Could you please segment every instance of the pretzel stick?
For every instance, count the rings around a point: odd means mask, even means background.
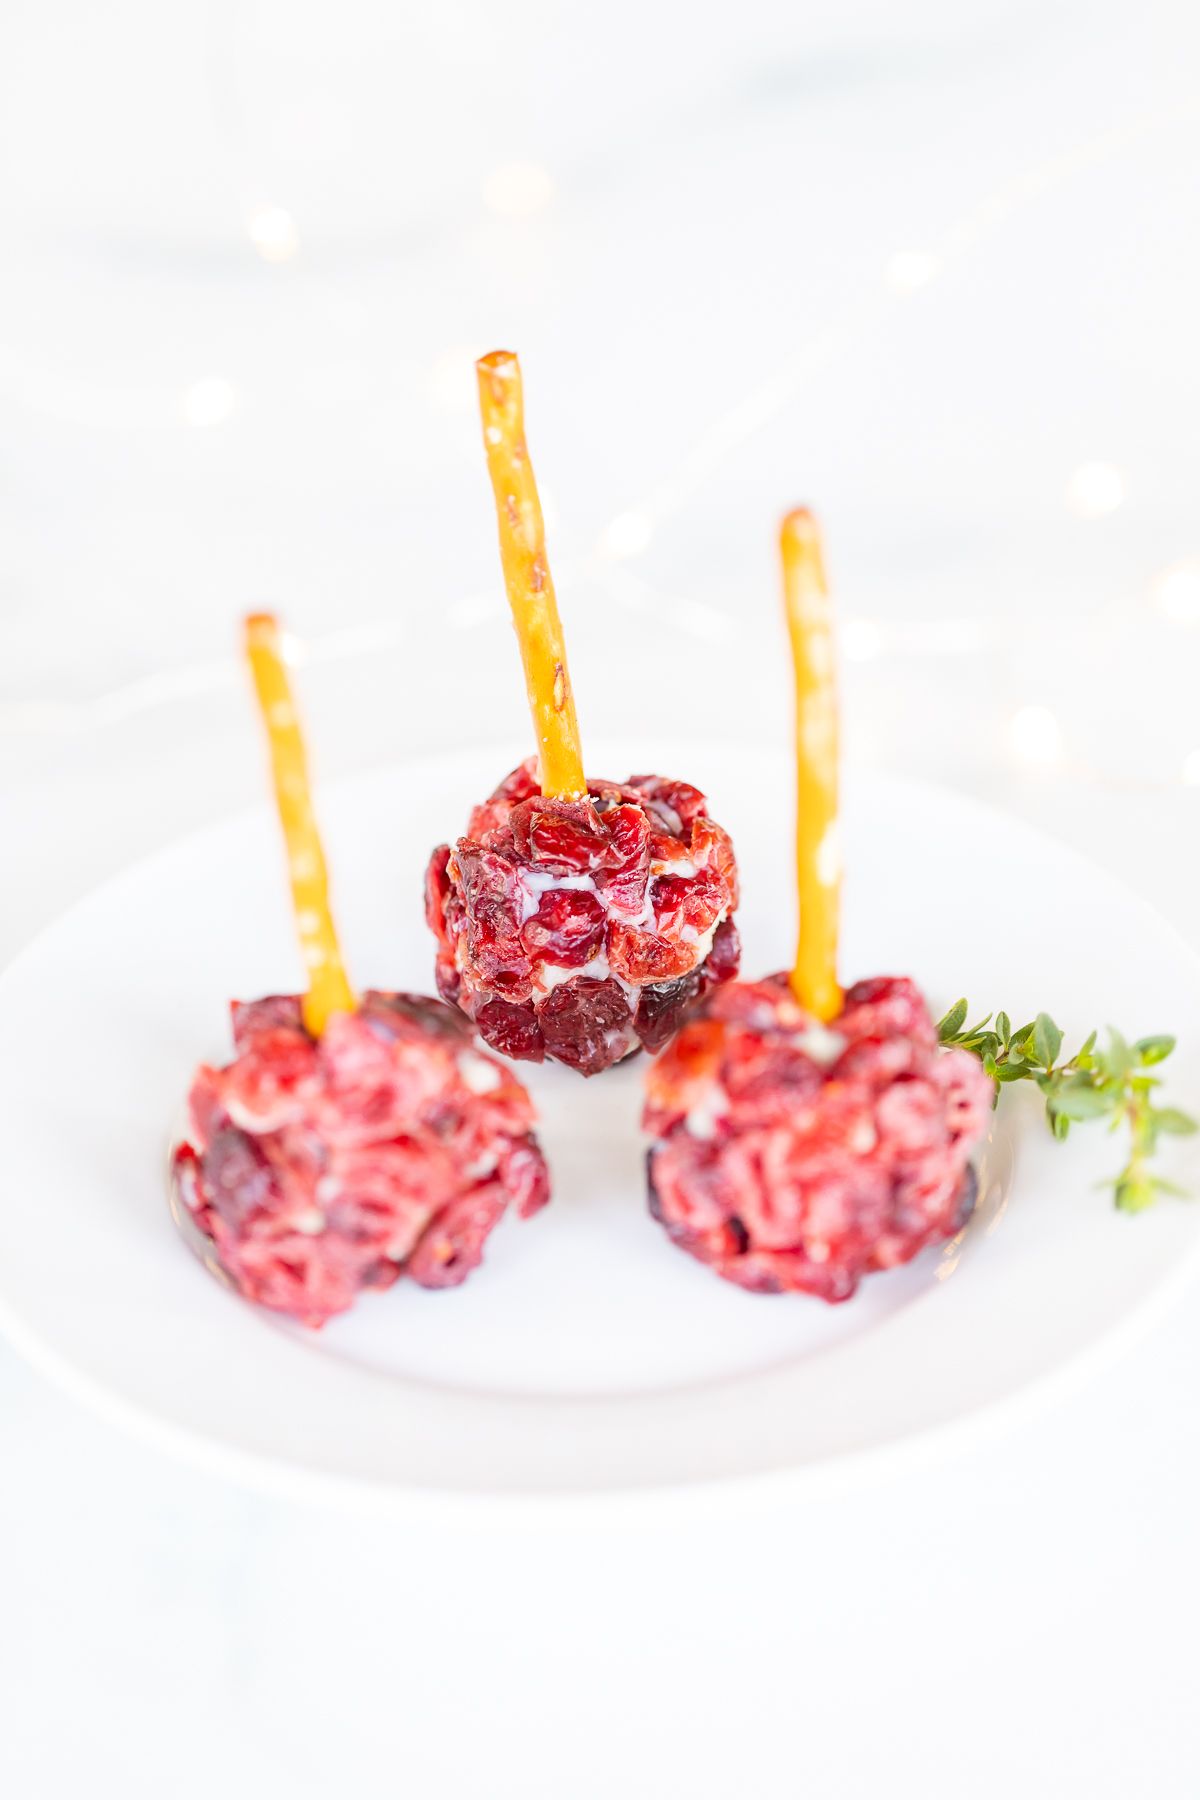
[[[815,520],[805,508],[786,515],[780,537],[785,605],[794,665],[797,784],[796,854],[799,919],[797,954],[789,982],[798,1003],[819,1020],[826,1023],[840,1012],[843,998],[837,977],[837,960],[841,869],[838,818],[838,729],[832,610],[826,581],[820,535]]]
[[[355,1001],[344,968],[330,910],[325,859],[312,806],[304,744],[281,647],[278,623],[272,615],[249,615],[245,622],[245,646],[269,743],[276,801],[286,844],[294,915],[309,985],[302,1001],[305,1026],[317,1038],[333,1013],[354,1011]]]
[[[575,800],[586,793],[581,747],[561,625],[546,553],[543,519],[535,479],[525,443],[521,373],[516,355],[496,350],[476,362],[485,448],[495,499],[503,573],[522,658],[530,710],[539,749],[541,790],[546,797]]]

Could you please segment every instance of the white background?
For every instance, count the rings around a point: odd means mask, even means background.
[[[520,687],[499,584],[471,394],[471,356],[500,342],[520,350],[585,731],[697,730],[779,743],[786,719],[770,547],[776,514],[798,498],[823,509],[841,601],[849,754],[961,785],[1050,826],[1150,893],[1197,943],[1200,586],[1196,11],[1181,0],[744,3],[706,17],[663,0],[444,5],[14,1],[0,19],[0,943],[6,954],[107,872],[261,792],[261,756],[230,645],[247,606],[277,604],[309,651],[301,679],[324,772],[522,731]],[[1043,1421],[876,1487],[758,1516],[594,1532],[401,1529],[254,1495],[177,1466],[82,1415],[0,1351],[0,1788],[18,1797],[315,1794],[553,1797],[780,1794],[1190,1796],[1200,1789],[1195,1710],[1200,1328],[1183,1308],[1122,1365]],[[998,931],[1007,905],[1037,903],[1068,958],[1073,930],[1052,896],[971,896]],[[1194,1029],[1193,1020],[1131,1019],[1129,1030]]]

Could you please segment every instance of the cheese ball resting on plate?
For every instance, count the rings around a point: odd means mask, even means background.
[[[546,1167],[534,1136],[532,1103],[509,1069],[479,1051],[463,1018],[434,999],[367,991],[353,1012],[333,1015],[318,1038],[305,1028],[300,997],[275,997],[233,1007],[235,1057],[225,1068],[199,1067],[189,1093],[187,1141],[174,1153],[179,1196],[233,1286],[245,1297],[315,1327],[348,1308],[363,1290],[387,1288],[403,1275],[428,1288],[456,1285],[479,1263],[487,1236],[509,1206],[525,1218],[549,1198]]]
[[[324,855],[312,805],[304,746],[275,619],[257,614],[246,621],[246,649],[271,752],[275,796],[287,851],[293,913],[309,987],[301,996],[276,996],[232,1007],[235,1058],[222,1068],[201,1064],[190,1085],[187,1136],[172,1155],[172,1211],[192,1247],[244,1297],[315,1327],[348,1308],[362,1290],[387,1288],[404,1274],[425,1287],[455,1286],[477,1265],[490,1232],[508,1207],[527,1217],[549,1198],[548,1172],[533,1133],[532,1103],[509,1069],[478,1049],[464,1017],[433,998],[369,990],[356,998],[345,970],[330,907]]]
[[[539,1061],[548,1056],[591,1076],[642,1046],[654,1052],[669,1040],[689,1007],[712,986],[737,974],[739,944],[732,914],[737,902],[737,872],[730,838],[708,815],[705,797],[692,787],[653,776],[634,776],[624,784],[590,781],[586,798],[572,802],[542,798],[533,759],[516,769],[471,816],[466,836],[434,852],[427,875],[427,919],[438,940],[437,983],[442,997],[464,1009],[491,1046],[515,1058]]]
[[[644,1124],[654,1140],[648,1163],[650,1207],[673,1241],[725,1278],[757,1293],[804,1292],[832,1302],[848,1299],[864,1275],[896,1266],[958,1231],[973,1208],[976,1184],[969,1157],[985,1130],[995,1087],[979,1063],[965,1051],[942,1051],[924,999],[911,980],[889,977],[860,981],[843,994],[837,969],[840,905],[837,722],[832,614],[819,535],[811,514],[801,508],[784,519],[780,544],[796,699],[796,886],[800,926],[793,968],[759,982],[733,982],[714,991],[648,1073]]]
[[[977,1059],[964,1050],[941,1050],[925,1001],[907,978],[861,980],[846,992],[843,1009],[826,1024],[803,1011],[782,973],[757,983],[732,983],[716,991],[648,1073],[645,1125],[655,1140],[648,1162],[650,1208],[675,1243],[728,1279],[756,1292],[801,1291],[831,1302],[849,1298],[864,1275],[905,1263],[924,1248],[954,1235],[970,1215],[977,1190],[969,1156],[987,1127],[994,1088]]]
[[[502,569],[522,659],[538,755],[519,766],[471,816],[466,836],[433,852],[426,883],[426,916],[437,938],[438,991],[470,1016],[491,1046],[518,1060],[556,1059],[586,1076],[600,1073],[642,1046],[656,1050],[676,1031],[687,1010],[709,987],[736,974],[739,950],[732,914],[737,904],[737,872],[730,838],[708,815],[705,796],[685,782],[638,775],[623,783],[587,780],[538,493],[525,440],[521,374],[515,355],[498,350],[477,362],[484,444],[495,504]]]

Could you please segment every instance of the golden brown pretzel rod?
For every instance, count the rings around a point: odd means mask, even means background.
[[[535,480],[525,443],[521,373],[516,355],[494,350],[476,363],[485,449],[495,498],[503,573],[525,673],[528,700],[538,744],[542,793],[548,797],[574,799],[586,793],[581,747],[561,625],[546,553],[543,518]]]
[[[790,979],[794,996],[805,1009],[824,1023],[838,1015],[843,1001],[837,973],[841,867],[838,821],[838,721],[832,611],[819,532],[813,516],[801,507],[783,519],[780,541],[785,605],[794,665],[797,786],[796,854],[799,924],[796,957]]]
[[[308,984],[303,1001],[304,1024],[314,1036],[320,1036],[331,1014],[354,1011],[355,1000],[345,972],[330,909],[325,861],[311,800],[305,748],[282,651],[278,623],[272,615],[260,614],[245,619],[245,646],[270,747],[275,796],[286,845],[294,915]]]

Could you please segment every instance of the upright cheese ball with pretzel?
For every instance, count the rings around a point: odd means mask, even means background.
[[[940,1050],[930,1013],[916,985],[906,977],[871,977],[842,992],[837,971],[840,864],[837,799],[837,732],[832,623],[820,541],[811,515],[797,510],[783,522],[781,550],[796,686],[798,945],[793,969],[756,982],[733,982],[715,992],[648,1072],[645,1126],[655,1140],[649,1158],[650,1209],[673,1241],[723,1277],[757,1293],[796,1291],[839,1302],[852,1295],[864,1275],[905,1263],[927,1246],[952,1237],[969,1217],[976,1191],[970,1155],[986,1129],[994,1089],[978,1060],[963,1050]]]
[[[589,1077],[642,1047],[655,1051],[668,1042],[695,1001],[738,972],[739,944],[733,916],[738,900],[737,868],[730,837],[709,815],[705,796],[688,782],[637,774],[622,782],[586,778],[557,601],[548,565],[540,504],[525,442],[520,368],[515,355],[495,351],[477,363],[484,441],[495,498],[503,572],[522,657],[539,754],[517,767],[471,815],[464,837],[434,851],[427,874],[426,915],[437,940],[437,985],[442,996],[469,1016],[491,1047],[520,1060],[554,1059]]]
[[[308,985],[306,993],[233,1004],[234,1058],[224,1066],[200,1065],[190,1086],[187,1136],[174,1155],[175,1194],[212,1267],[244,1297],[315,1327],[348,1308],[363,1290],[388,1288],[403,1275],[428,1288],[456,1285],[478,1264],[491,1231],[509,1206],[524,1217],[543,1205],[550,1190],[528,1096],[508,1066],[481,1052],[463,1015],[431,997],[370,990],[356,998],[347,977],[330,911],[325,863],[311,802],[303,744],[274,619],[260,615],[247,620],[247,650],[271,747],[275,790],[287,848],[295,916]]]

